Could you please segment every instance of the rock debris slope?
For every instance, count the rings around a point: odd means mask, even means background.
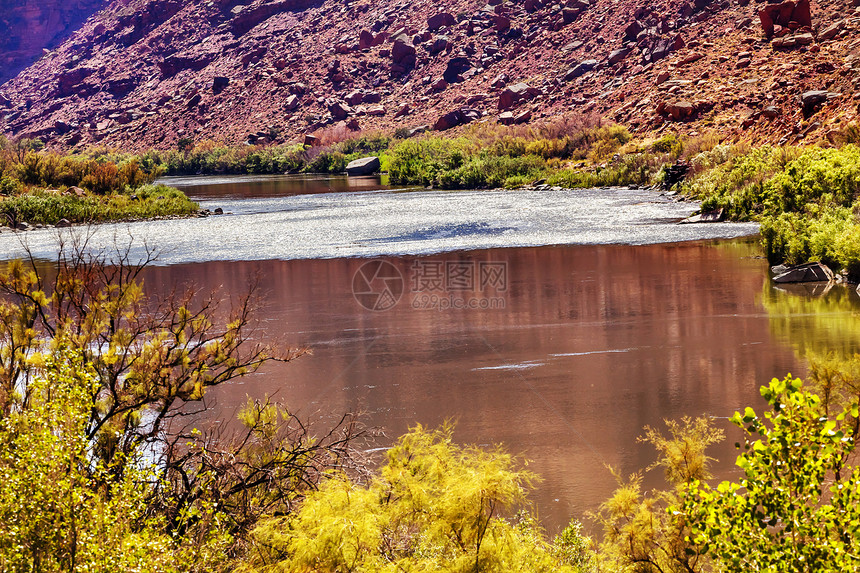
[[[725,134],[745,133],[759,141],[790,143],[824,138],[857,117],[860,103],[860,0],[802,0],[771,3],[742,0],[488,0],[399,0],[253,0],[247,3],[225,0],[116,0],[57,47],[0,88],[0,127],[8,135],[38,137],[59,148],[91,143],[135,149],[173,147],[181,140],[216,140],[234,144],[290,141],[325,128],[347,131],[427,127],[445,131],[470,122],[490,120],[508,124],[538,122],[563,114],[599,115],[642,132],[670,129],[690,134],[713,128]]]

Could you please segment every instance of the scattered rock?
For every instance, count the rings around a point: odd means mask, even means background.
[[[379,157],[371,157],[361,158],[350,162],[346,167],[347,175],[352,176],[370,175],[376,172],[380,169],[380,162]]]
[[[350,105],[343,101],[337,100],[327,102],[327,108],[335,121],[340,121],[344,120],[351,115],[353,111]]]
[[[766,37],[771,38],[780,29],[795,29],[804,28],[811,29],[812,27],[810,4],[809,0],[797,0],[797,3],[791,0],[787,0],[781,3],[774,3],[767,6],[758,12],[763,31]]]
[[[628,47],[624,47],[613,51],[610,54],[608,60],[609,65],[613,65],[622,61],[631,53],[632,49]]]
[[[482,117],[482,113],[478,110],[464,107],[447,113],[440,116],[434,124],[433,129],[437,131],[443,131],[472,122]]]
[[[63,218],[56,222],[55,226],[58,228],[66,228],[71,226],[71,222],[67,219]]]
[[[579,63],[568,71],[565,75],[565,80],[570,81],[581,76],[595,68],[598,64],[597,60],[590,59],[592,60],[585,60]]]
[[[525,83],[521,82],[504,89],[499,97],[498,108],[501,110],[507,110],[522,102],[532,98],[536,94],[536,90]]]
[[[808,117],[812,115],[820,109],[821,105],[827,101],[830,94],[825,90],[813,90],[802,93],[799,99],[805,116]]]
[[[456,20],[452,14],[446,12],[442,12],[428,18],[427,25],[428,30],[432,31],[436,31],[444,27],[448,27],[456,24]]]
[[[227,77],[221,76],[217,76],[213,78],[212,85],[212,90],[214,94],[218,94],[228,87],[230,83],[230,79]]]

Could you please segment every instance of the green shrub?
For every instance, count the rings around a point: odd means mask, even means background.
[[[535,181],[546,166],[546,162],[542,158],[531,155],[515,157],[482,154],[479,156],[470,158],[466,163],[455,169],[442,171],[437,175],[436,181],[439,187],[446,189],[458,189],[511,186],[522,180]]]
[[[732,417],[732,422],[744,432],[743,448],[736,462],[744,476],[736,482],[724,481],[714,488],[703,481],[691,482],[683,496],[683,503],[672,509],[688,519],[691,526],[690,540],[718,563],[717,569],[728,572],[765,571],[806,572],[817,571],[856,571],[860,546],[860,469],[847,464],[854,449],[858,414],[856,397],[846,406],[829,411],[820,397],[804,389],[800,381],[789,376],[782,381],[775,379],[760,391],[772,410],[760,416],[750,407]]]

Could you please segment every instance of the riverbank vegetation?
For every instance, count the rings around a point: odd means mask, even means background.
[[[12,143],[0,137],[0,223],[13,227],[22,223],[52,225],[64,220],[69,223],[87,223],[135,220],[174,216],[186,216],[199,211],[198,206],[179,191],[165,186],[153,184],[159,173],[157,169],[142,168],[138,159],[99,151],[64,155],[43,151],[38,141],[24,140]]]

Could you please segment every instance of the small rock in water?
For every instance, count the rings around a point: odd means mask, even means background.
[[[57,222],[55,226],[58,228],[66,228],[71,226],[71,224],[69,220],[65,218],[63,218],[58,221]]]
[[[214,214],[217,215],[222,215],[224,212],[222,208],[219,207],[214,210]]]

